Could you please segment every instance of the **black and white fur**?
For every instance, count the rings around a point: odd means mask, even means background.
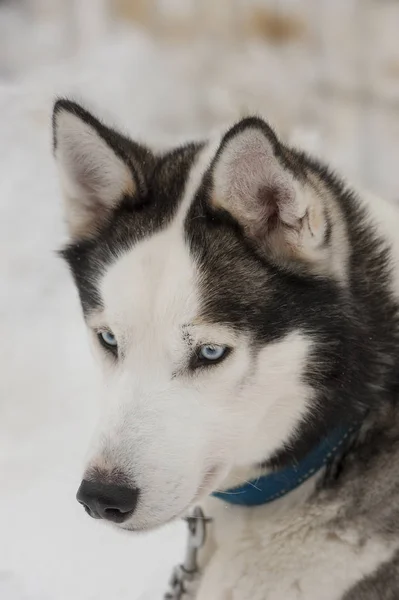
[[[63,189],[70,242],[63,252],[75,279],[93,347],[104,373],[102,418],[91,446],[85,478],[137,488],[139,496],[134,514],[120,526],[132,530],[148,530],[183,515],[191,505],[201,502],[214,521],[211,538],[201,558],[203,573],[197,594],[197,600],[386,600],[399,598],[399,427],[397,401],[399,378],[399,213],[393,205],[352,190],[316,160],[281,143],[269,126],[259,117],[246,118],[209,142],[188,144],[160,155],[105,126],[80,106],[68,100],[58,100],[53,111],[54,151]],[[340,424],[359,424],[351,448],[332,469],[325,470],[282,499],[258,508],[227,507],[209,493],[238,485],[270,469],[277,469],[300,460],[321,438]],[[204,343],[228,346],[227,357],[216,365],[205,365],[198,361],[198,348]],[[111,330],[119,343],[116,353],[102,347],[98,335]]]

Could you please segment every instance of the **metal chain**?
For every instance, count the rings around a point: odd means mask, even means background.
[[[199,550],[204,546],[206,538],[206,527],[210,520],[204,516],[204,514],[200,507],[195,507],[192,514],[185,519],[188,525],[188,539],[185,557],[183,563],[177,566],[173,571],[169,584],[168,590],[164,596],[164,600],[181,600],[188,591],[187,584],[192,583],[199,575],[199,570],[197,558]]]

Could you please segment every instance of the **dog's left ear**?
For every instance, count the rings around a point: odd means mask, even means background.
[[[299,261],[307,263],[319,263],[325,256],[323,249],[327,232],[327,223],[323,204],[313,188],[302,178],[296,177],[288,165],[289,157],[288,152],[277,139],[274,133],[264,121],[258,118],[246,118],[227,132],[222,141],[213,163],[211,202],[213,206],[227,211],[241,226],[243,231],[258,251],[284,263],[288,261]]]

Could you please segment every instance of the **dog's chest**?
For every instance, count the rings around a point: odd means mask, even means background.
[[[227,507],[212,500],[205,510],[215,519],[210,527],[209,553],[204,552],[203,558],[206,562],[197,600],[340,600],[349,589],[366,575],[371,573],[382,563],[390,559],[396,546],[377,539],[366,539],[361,533],[350,528],[337,532],[329,523],[329,515],[314,506],[307,511],[303,505],[296,508],[284,505],[284,501],[255,509]],[[334,510],[331,506],[331,519]]]

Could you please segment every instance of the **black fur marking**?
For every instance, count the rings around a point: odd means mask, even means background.
[[[215,160],[228,140],[245,127],[260,126],[272,143],[276,154],[296,177],[306,180],[310,174],[318,176],[337,200],[344,215],[352,247],[349,268],[349,287],[340,286],[335,280],[302,272],[296,274],[264,257],[259,257],[244,236],[239,225],[223,212],[211,210],[212,178],[212,165],[205,177],[186,220],[186,237],[202,275],[202,313],[207,321],[227,324],[249,333],[255,345],[261,347],[297,329],[312,336],[314,340],[313,352],[304,378],[315,392],[314,406],[286,445],[267,462],[268,466],[281,468],[300,459],[336,425],[361,419],[368,409],[391,399],[397,384],[398,375],[397,350],[399,346],[398,305],[389,287],[391,279],[388,247],[375,233],[356,197],[327,168],[305,155],[279,145],[271,129],[256,119],[246,119],[226,134]],[[332,234],[327,226],[327,239]]]
[[[287,444],[267,462],[268,466],[281,467],[299,460],[332,428],[340,423],[357,421],[367,411],[396,397],[398,386],[398,361],[399,333],[398,304],[389,288],[391,279],[389,249],[377,235],[354,194],[324,166],[302,153],[291,150],[279,143],[273,131],[261,119],[251,118],[242,121],[227,133],[194,199],[185,222],[186,239],[201,274],[202,316],[209,322],[226,324],[249,333],[256,350],[294,330],[299,330],[313,337],[315,346],[304,377],[315,393],[314,406]],[[276,157],[299,179],[306,182],[311,174],[320,179],[338,202],[345,219],[351,246],[349,262],[349,285],[342,286],[332,279],[309,274],[305,270],[295,273],[259,254],[246,238],[239,224],[227,213],[212,208],[210,201],[212,190],[212,168],[228,140],[247,127],[260,127],[272,144]],[[166,226],[175,215],[189,171],[201,146],[193,144],[180,148],[163,156],[140,161],[140,150],[137,159],[145,175],[147,191],[138,207],[128,197],[115,211],[110,222],[94,239],[73,244],[62,251],[74,274],[85,313],[102,304],[96,284],[105,266],[112,262],[117,254],[132,247],[136,242]],[[134,155],[137,145],[129,145]],[[325,244],[331,234],[327,229]]]
[[[343,600],[397,600],[399,597],[399,552],[396,552],[392,559],[383,563],[371,574],[366,576],[356,584],[344,595]]]
[[[325,229],[323,243],[322,241],[321,247],[328,247],[330,243],[331,239],[332,231],[332,225],[331,220],[328,214],[326,213],[325,212],[324,217],[326,226]]]
[[[147,149],[133,142],[102,124],[89,113],[74,103],[64,100],[58,100],[54,109],[54,123],[56,123],[56,116],[60,110],[68,110],[92,126],[123,160],[136,172],[140,172],[141,184],[139,197],[124,197],[109,219],[94,237],[72,243],[61,251],[62,257],[68,262],[78,289],[84,313],[87,315],[91,310],[102,307],[102,301],[98,289],[98,281],[107,266],[114,261],[116,256],[129,249],[142,239],[167,226],[173,217],[181,200],[189,170],[201,146],[197,144],[190,144],[176,149],[161,156],[155,156]]]

